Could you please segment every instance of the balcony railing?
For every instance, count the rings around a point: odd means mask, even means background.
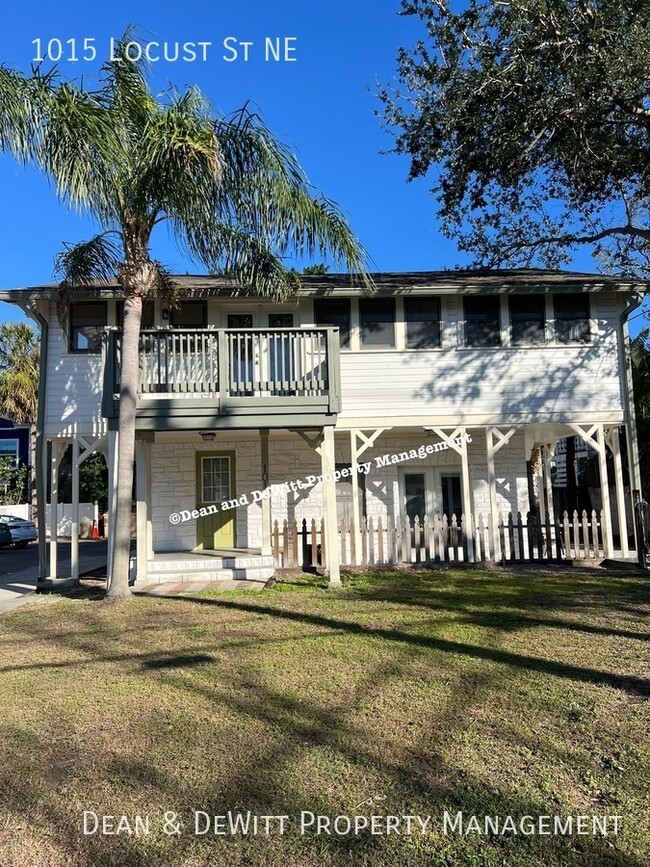
[[[340,409],[339,336],[336,328],[274,329],[149,329],[141,331],[140,339],[137,407],[138,417],[174,415],[187,416],[192,408],[199,417],[212,416],[335,413]],[[121,331],[107,328],[105,346],[106,357],[104,400],[104,413],[108,418],[116,416],[120,389]]]

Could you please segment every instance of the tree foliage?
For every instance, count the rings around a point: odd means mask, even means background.
[[[437,173],[433,191],[439,201],[443,230],[480,264],[555,267],[569,261],[577,245],[588,244],[609,271],[632,276],[650,275],[650,5],[632,0],[471,0],[462,4],[439,0],[403,0],[403,14],[420,17],[427,33],[412,49],[400,48],[398,55],[398,87],[381,87],[382,119],[395,136],[397,152],[410,156],[410,179]]]
[[[13,505],[26,503],[28,494],[28,467],[24,464],[17,465],[11,457],[0,457],[0,505]]]
[[[37,415],[40,343],[38,333],[26,323],[3,323],[0,327],[0,414],[8,417],[18,424],[35,424]]]

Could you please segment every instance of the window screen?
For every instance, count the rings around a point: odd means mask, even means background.
[[[500,299],[496,296],[485,296],[481,297],[464,297],[465,333],[465,345],[479,347],[486,346],[499,346],[501,342],[500,329]]]
[[[317,326],[334,326],[340,328],[340,342],[341,348],[349,348],[350,342],[350,303],[349,299],[316,299],[314,302],[314,320]]]
[[[171,323],[173,327],[190,328],[204,328],[207,324],[207,305],[205,301],[186,301],[181,303],[180,307],[171,310]]]
[[[406,348],[411,349],[416,349],[437,347],[441,346],[440,305],[439,297],[424,297],[422,298],[404,298],[404,313],[406,325]]]
[[[555,329],[557,341],[561,343],[587,343],[590,339],[590,316],[588,295],[554,295]]]
[[[105,302],[78,302],[70,306],[70,343],[69,348],[71,352],[84,353],[101,353],[102,334],[107,324],[107,306]]]
[[[393,298],[387,299],[359,299],[359,314],[361,334],[361,343],[363,348],[386,347],[395,347],[395,302]]]
[[[545,300],[543,296],[516,295],[509,297],[509,305],[511,336],[511,342],[513,346],[535,344],[541,344],[545,342]]]

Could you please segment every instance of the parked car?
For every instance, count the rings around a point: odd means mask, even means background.
[[[11,533],[9,529],[6,524],[0,522],[0,547],[7,546],[12,543]]]
[[[4,542],[2,536],[0,536],[0,545],[7,544],[13,544],[18,548],[26,547],[30,542],[37,541],[38,536],[36,526],[34,522],[10,515],[0,515],[0,526],[9,530],[10,538],[8,542]]]

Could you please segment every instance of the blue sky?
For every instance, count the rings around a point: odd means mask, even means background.
[[[128,23],[135,24],[142,39],[168,44],[173,53],[175,42],[211,43],[197,49],[197,60],[152,63],[154,87],[198,85],[220,111],[228,113],[249,99],[257,104],[268,126],[294,148],[312,183],[341,206],[378,270],[428,270],[467,264],[467,260],[437,231],[434,201],[428,191],[431,179],[406,184],[407,159],[382,152],[391,149],[392,141],[375,115],[379,103],[373,95],[377,81],[388,82],[393,78],[398,45],[411,45],[421,33],[417,20],[398,16],[400,0],[282,0],[272,3],[261,0],[196,0],[147,2],[114,0],[106,5],[78,0],[32,2],[5,7],[0,35],[0,60],[27,72],[40,44],[42,53],[58,51],[58,39],[63,51],[59,66],[64,76],[92,80],[110,51],[110,37],[119,37]],[[61,206],[49,184],[35,172],[17,167],[9,158],[0,155],[0,182],[5,206],[0,211],[1,289],[51,282],[54,257],[64,242],[75,242],[93,235],[94,226]],[[154,254],[177,272],[200,270],[184,259],[163,232],[154,241]],[[265,38],[288,39],[294,61],[265,61]],[[11,305],[0,304],[0,320],[18,317]],[[230,62],[223,57],[234,57],[223,42],[230,38],[229,46],[238,47],[238,59]],[[578,269],[593,269],[585,255],[574,263]],[[85,39],[89,56],[96,49],[96,61],[82,60]],[[250,42],[248,62],[243,59],[244,48],[236,43]],[[72,63],[72,43],[74,39],[78,61]]]

